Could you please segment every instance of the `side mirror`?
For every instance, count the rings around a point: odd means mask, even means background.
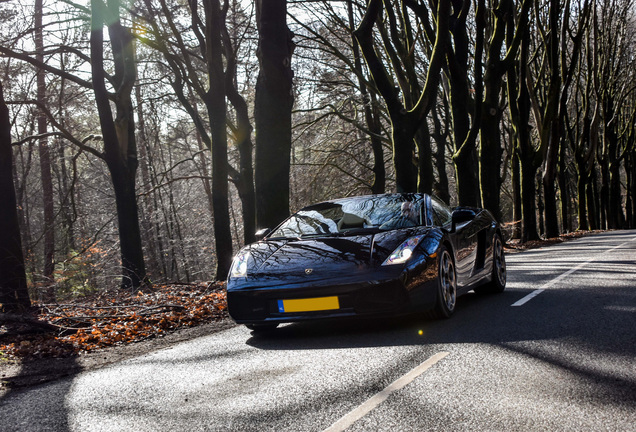
[[[269,228],[264,228],[257,231],[256,230],[255,237],[257,241],[260,241],[261,240],[272,232],[273,231]]]
[[[473,210],[465,208],[458,208],[453,211],[452,215],[452,219],[451,232],[455,232],[457,224],[459,224],[473,220],[476,214]]]

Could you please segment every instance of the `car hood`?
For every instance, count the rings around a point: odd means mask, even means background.
[[[364,271],[381,265],[391,253],[405,240],[413,235],[422,234],[427,231],[420,228],[388,231],[374,234],[338,237],[325,237],[306,239],[272,240],[262,241],[249,246],[250,254],[248,276],[273,277],[313,276],[321,278]]]

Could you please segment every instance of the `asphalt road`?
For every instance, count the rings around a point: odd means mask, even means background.
[[[150,431],[163,430],[312,431],[339,430],[368,431],[499,431],[636,431],[636,231],[623,231],[590,236],[554,246],[508,255],[509,282],[504,294],[484,297],[469,294],[459,299],[456,313],[450,320],[432,321],[415,317],[387,320],[285,325],[268,337],[255,337],[244,327],[238,326],[92,372],[13,393],[0,400],[0,431]]]

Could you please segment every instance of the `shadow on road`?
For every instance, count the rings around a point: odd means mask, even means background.
[[[129,369],[130,375],[100,376],[110,389],[99,388],[105,399],[93,405],[73,407],[75,413],[98,412],[102,418],[112,418],[129,408],[120,405],[123,385],[135,398],[134,403],[146,401],[146,406],[139,407],[141,418],[162,417],[194,422],[207,418],[209,410],[205,404],[175,412],[172,405],[156,405],[152,387],[144,394],[135,393],[137,380],[151,380],[156,376],[165,377],[166,370],[173,368],[176,377],[195,380],[208,374],[210,365],[218,364],[225,368],[250,363],[246,360],[254,350],[289,351],[281,359],[300,351],[321,350],[342,350],[371,347],[430,346],[430,350],[408,350],[405,368],[420,364],[425,353],[443,351],[458,352],[457,345],[489,345],[496,351],[514,353],[513,360],[520,357],[544,363],[574,376],[594,390],[574,397],[589,398],[596,403],[636,407],[636,380],[633,369],[636,350],[636,269],[629,254],[617,254],[609,260],[599,260],[573,274],[576,286],[566,277],[521,307],[510,307],[521,297],[587,260],[568,255],[572,249],[565,249],[556,258],[541,253],[519,254],[511,265],[511,289],[499,295],[481,296],[471,293],[459,299],[455,316],[449,320],[432,321],[416,315],[404,317],[367,320],[343,320],[285,325],[268,335],[258,335],[234,328],[227,342],[214,337],[211,344],[201,343],[202,349],[192,345],[169,348],[177,353],[173,356],[149,356],[136,359]],[[11,430],[69,430],[74,419],[66,402],[78,391],[72,378],[66,378],[49,385],[36,386],[24,391],[17,388],[0,400],[0,430],[11,424]],[[245,378],[244,369],[224,370],[222,385],[199,388],[192,394],[170,393],[171,403],[179,402],[182,408],[197,398],[206,398],[206,402],[220,400],[221,387],[226,388]],[[607,248],[596,236],[588,241],[576,243],[576,250],[583,249],[593,255]],[[271,415],[273,419],[286,418],[277,405],[265,406],[257,415]],[[256,376],[250,381],[258,384],[262,373],[269,373],[270,365],[258,362],[252,369]],[[299,407],[292,400],[289,404],[295,413],[312,411],[308,401]],[[334,394],[330,392],[324,396],[335,405],[350,393]],[[97,385],[94,377],[87,377],[86,393],[80,395],[90,400],[90,388]],[[486,355],[475,367],[497,368]],[[70,368],[78,367],[76,359],[63,359]],[[25,378],[35,372],[27,367],[18,375]],[[235,420],[233,411],[227,418],[214,420],[231,422]],[[256,424],[263,419],[255,417],[243,424]],[[555,261],[543,263],[541,273],[536,270],[547,258]],[[387,368],[387,377],[395,372]],[[255,395],[259,387],[252,388]]]
[[[522,307],[511,307],[513,303],[549,281],[587,260],[569,259],[566,253],[554,262],[543,263],[540,275],[529,262],[520,263],[519,268],[511,268],[517,285],[532,286],[532,289],[511,289],[499,295],[481,296],[471,293],[459,298],[455,315],[449,320],[434,321],[415,316],[371,320],[294,323],[282,326],[269,334],[252,334],[246,342],[250,346],[265,350],[308,350],[417,345],[436,345],[443,351],[448,344],[486,344],[552,365],[576,376],[596,389],[595,400],[624,404],[636,408],[636,380],[634,374],[621,374],[636,357],[636,289],[633,285],[636,280],[636,266],[628,254],[616,254],[616,260],[599,259],[550,287]],[[586,241],[579,241],[575,246],[593,256],[607,249],[607,245],[601,245],[598,238],[593,237]],[[605,361],[619,362],[620,367],[604,366]],[[569,283],[576,276],[576,286]]]
[[[0,429],[11,426],[12,430],[38,430],[61,431],[70,430],[66,421],[69,416],[59,413],[67,413],[65,401],[73,382],[71,377],[80,372],[81,368],[75,356],[70,357],[39,359],[26,362],[22,365],[17,373],[10,372],[1,378],[10,390],[0,397]],[[24,416],[24,411],[11,409],[11,406],[21,406],[24,410],[23,398],[28,400],[28,416]],[[44,386],[37,385],[55,381],[57,385],[48,387],[46,391],[42,390]],[[33,392],[39,393],[41,397],[33,397]],[[52,413],[57,413],[53,417]]]
[[[552,247],[515,254],[515,263],[509,263],[509,286],[517,287],[496,295],[478,295],[471,292],[458,299],[455,315],[451,319],[434,321],[416,315],[392,318],[321,321],[286,324],[269,333],[258,334],[253,332],[246,343],[256,348],[269,350],[319,349],[346,347],[364,347],[419,344],[472,343],[502,344],[528,340],[565,339],[583,345],[634,356],[636,351],[636,289],[632,286],[636,278],[636,262],[633,254],[619,255],[608,255],[611,259],[603,258],[608,250],[608,244],[603,242],[609,233],[582,238],[575,242],[560,244]],[[510,307],[514,303],[539,287],[588,260],[576,254],[597,258],[570,276],[550,287],[523,307]],[[628,240],[634,239],[634,231],[611,232],[611,237]],[[571,286],[568,281],[575,277],[577,285]],[[619,281],[611,286],[608,281]]]
[[[501,344],[532,340],[558,339],[577,340],[582,344],[612,351],[620,340],[636,342],[636,317],[635,293],[633,289],[619,289],[605,295],[593,290],[580,287],[576,289],[546,290],[524,308],[514,308],[510,306],[532,290],[520,290],[492,296],[481,296],[470,293],[459,298],[455,315],[447,320],[431,320],[415,315],[394,318],[343,320],[286,324],[269,333],[252,333],[246,343],[251,346],[266,350],[301,350],[430,344],[471,343]],[[636,343],[621,344],[620,352],[636,355]],[[596,316],[595,320],[587,320],[591,316]]]

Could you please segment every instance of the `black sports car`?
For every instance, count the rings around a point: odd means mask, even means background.
[[[272,231],[264,231],[262,240],[245,247],[234,257],[227,283],[228,310],[232,318],[254,330],[274,329],[279,323],[336,317],[394,315],[416,311],[427,311],[435,318],[447,318],[453,314],[458,296],[471,290],[481,293],[495,293],[504,291],[506,280],[506,267],[500,227],[487,210],[462,207],[452,210],[436,197],[424,194],[386,194],[339,199],[309,206],[292,215]]]

